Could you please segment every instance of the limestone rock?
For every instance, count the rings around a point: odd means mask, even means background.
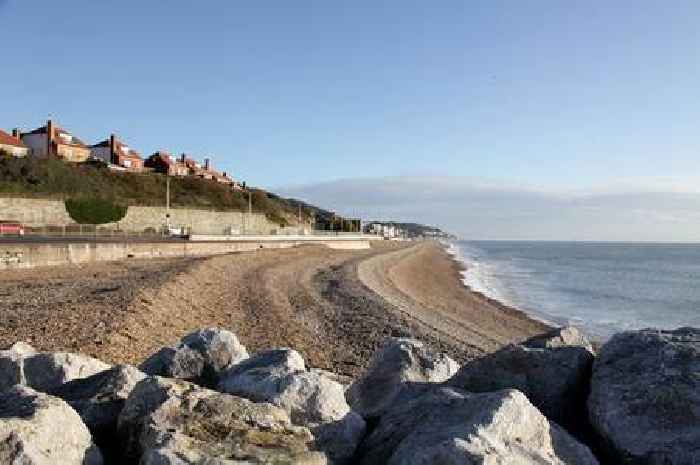
[[[594,350],[589,340],[576,328],[572,326],[567,326],[554,329],[542,335],[533,337],[524,342],[523,345],[532,348],[554,348],[574,346],[575,347],[581,347],[594,354]]]
[[[26,386],[17,385],[0,394],[0,464],[37,465],[101,465],[103,461],[99,449],[93,444],[91,435],[75,411],[60,399],[36,391]]]
[[[642,465],[650,464],[694,465],[700,463],[700,328],[682,328],[672,331],[644,330],[621,333],[614,336],[603,346],[594,364],[590,395],[588,405],[591,422],[616,456],[616,463]]]
[[[505,389],[516,389],[522,391],[535,406],[550,419],[573,430],[578,429],[581,417],[585,415],[585,397],[594,356],[587,341],[574,339],[575,346],[566,345],[559,335],[561,331],[557,330],[548,336],[540,337],[528,341],[523,345],[511,345],[464,365],[454,377],[448,381],[448,385],[471,392],[487,392]]]
[[[365,431],[365,422],[360,416],[352,412],[345,398],[343,385],[333,380],[331,376],[317,371],[306,371],[304,360],[298,352],[290,349],[276,349],[259,353],[229,370],[219,386],[220,390],[245,397],[254,401],[271,403],[282,408],[288,413],[295,424],[309,427],[316,438],[315,443],[319,449],[327,453],[334,462],[343,463],[351,458]]]
[[[232,367],[222,375],[218,390],[224,392],[241,396],[256,401],[266,402],[279,393],[279,382],[288,375],[306,371],[305,363],[301,355],[296,350],[283,348],[258,352],[248,359]]]
[[[17,384],[26,385],[26,379],[24,375],[24,359],[28,356],[34,355],[36,352],[33,347],[23,342],[17,342],[8,349],[0,352],[0,392],[1,392]]]
[[[214,328],[197,330],[183,337],[175,347],[164,347],[141,364],[140,369],[148,374],[188,380],[207,387],[214,387],[218,383],[220,374],[233,365],[248,358],[248,352],[233,333],[225,330]]]
[[[138,382],[145,378],[145,374],[134,367],[129,365],[117,365],[108,370],[103,371],[92,376],[71,381],[49,391],[49,393],[65,400],[80,416],[83,421],[94,435],[113,435],[116,431],[118,417],[128,396]]]
[[[403,402],[423,392],[425,383],[439,383],[448,379],[459,369],[459,365],[447,355],[434,353],[418,340],[403,338],[388,338],[373,356],[367,369],[347,390],[346,397],[353,410],[367,418],[377,417],[396,402]]]
[[[345,399],[343,386],[327,377],[316,372],[302,372],[288,375],[280,380],[278,393],[270,397],[269,402],[282,408],[289,413],[293,423],[308,426],[315,435],[318,449],[323,450],[335,463],[344,463],[351,459],[364,434],[366,427],[364,419],[358,414],[351,411]]]
[[[64,383],[75,379],[84,378],[108,369],[110,365],[94,358],[79,354],[62,352],[54,353],[39,353],[24,359],[24,372],[27,385],[39,391],[45,392]]]
[[[422,396],[387,411],[381,418],[376,428],[362,445],[363,456],[359,463],[363,465],[445,465],[482,464],[492,465],[505,464],[530,465],[598,465],[597,461],[587,447],[579,443],[555,423],[551,423],[517,390],[506,390],[489,393],[473,394],[451,388],[436,386]]]
[[[127,460],[141,457],[141,464],[280,464],[284,463],[322,465],[327,463],[325,455],[311,449],[313,437],[308,429],[292,425],[288,415],[284,410],[267,403],[255,403],[242,398],[212,391],[181,380],[172,380],[156,377],[148,377],[137,384],[127,400],[119,419],[119,434],[125,439]]]

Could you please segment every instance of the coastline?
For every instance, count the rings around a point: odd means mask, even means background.
[[[267,250],[190,260],[170,259],[147,263],[139,260],[18,272],[0,276],[0,305],[9,310],[0,316],[0,348],[22,339],[41,350],[81,352],[114,363],[137,364],[161,346],[171,344],[195,328],[215,326],[232,330],[251,351],[272,347],[295,347],[313,366],[352,376],[361,371],[387,336],[405,336],[418,338],[434,349],[447,352],[461,363],[548,330],[548,326],[515,309],[466,288],[460,277],[461,265],[436,241],[414,244],[379,242],[367,251],[339,251],[311,245],[287,250]]]
[[[497,297],[493,297],[484,292],[475,289],[467,283],[466,273],[468,270],[468,266],[465,262],[459,255],[460,247],[453,242],[446,243],[440,242],[444,247],[446,252],[455,262],[459,269],[459,273],[462,283],[471,293],[492,304],[507,309],[525,314],[529,318],[539,322],[550,328],[562,327],[562,325],[552,319],[548,319],[543,313],[529,311],[512,304],[508,303]],[[588,333],[587,337],[592,337]]]

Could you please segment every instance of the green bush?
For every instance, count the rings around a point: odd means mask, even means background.
[[[76,223],[83,224],[102,224],[115,222],[120,220],[126,215],[127,207],[119,205],[109,200],[98,198],[78,198],[76,199],[67,199],[65,202],[66,209],[71,217]]]

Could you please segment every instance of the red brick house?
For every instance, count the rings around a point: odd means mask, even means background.
[[[189,170],[187,166],[179,160],[176,159],[171,155],[163,151],[158,151],[152,155],[144,162],[144,166],[152,169],[157,172],[171,176],[189,176]]]
[[[26,157],[29,153],[29,149],[21,140],[21,135],[18,129],[14,129],[11,135],[0,129],[0,151],[3,151],[15,157]]]
[[[127,170],[138,172],[143,170],[144,166],[144,162],[140,154],[126,145],[112,134],[109,138],[90,147],[93,158],[94,157]]]

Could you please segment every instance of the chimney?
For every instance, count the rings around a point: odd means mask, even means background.
[[[47,130],[47,156],[51,156],[53,151],[52,151],[54,136],[54,128],[53,123],[51,119],[49,119],[46,126]]]
[[[224,178],[227,177],[227,173],[224,171],[222,174],[222,175]]]
[[[116,139],[114,134],[110,134],[109,144],[110,152],[110,161],[111,163],[115,163],[116,159],[116,152],[115,154],[116,147],[115,145]]]
[[[184,163],[185,163],[186,159],[186,155],[187,154],[183,153],[181,155],[181,162]]]
[[[208,171],[210,170],[210,160],[209,158],[205,158],[204,161],[204,169]]]
[[[12,132],[12,135],[17,141],[21,141],[21,133],[19,129],[20,128],[14,128]]]

